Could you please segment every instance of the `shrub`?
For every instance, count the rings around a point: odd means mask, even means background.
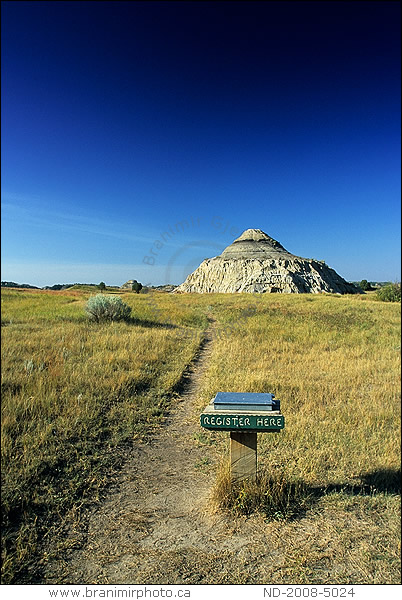
[[[377,290],[376,294],[378,299],[382,301],[393,302],[401,302],[401,283],[390,283],[381,288]]]
[[[364,279],[359,283],[359,287],[364,291],[373,291],[374,289],[369,281],[368,281]]]
[[[131,312],[131,307],[123,302],[120,297],[99,294],[90,298],[89,299],[85,308],[91,320],[98,322],[128,320]]]
[[[132,285],[132,291],[135,291],[137,294],[140,293],[140,292],[142,288],[143,287],[141,283],[137,282],[135,279]]]

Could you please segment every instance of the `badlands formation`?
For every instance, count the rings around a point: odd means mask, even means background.
[[[259,229],[248,229],[218,256],[204,260],[201,264],[174,292],[219,293],[233,293],[237,292],[260,293],[316,293],[325,292],[343,294],[353,294],[361,292],[354,285],[346,281],[322,261],[298,257],[290,253],[278,242]]]

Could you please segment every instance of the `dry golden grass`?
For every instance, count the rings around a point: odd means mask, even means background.
[[[230,490],[225,465],[217,478],[216,502],[228,510],[246,514],[258,509],[276,523],[278,549],[284,550],[282,539],[286,539],[286,558],[276,582],[343,583],[399,583],[399,559],[400,545],[398,499],[400,465],[400,305],[378,302],[367,296],[206,295],[122,294],[123,299],[133,307],[133,322],[101,325],[87,321],[83,307],[90,294],[77,291],[48,293],[2,290],[3,360],[2,387],[3,526],[3,583],[26,581],[25,566],[37,559],[38,540],[70,509],[95,500],[124,458],[126,449],[159,424],[179,388],[183,372],[196,353],[209,317],[215,319],[215,335],[209,365],[202,381],[199,402],[200,412],[218,391],[273,392],[280,400],[286,424],[281,434],[259,434],[259,485]],[[204,432],[205,437],[214,436],[226,453],[226,436]]]
[[[133,322],[100,324],[89,322],[83,311],[88,294],[35,292],[2,290],[2,360],[2,413],[3,571],[4,583],[21,577],[28,561],[34,557],[37,543],[54,521],[63,516],[68,509],[89,499],[96,498],[124,457],[124,447],[159,424],[168,406],[177,393],[184,370],[191,361],[200,343],[200,326],[205,323],[196,316],[192,319],[186,307],[173,306],[169,312],[170,326],[154,316],[146,297],[129,294],[122,297],[133,306]],[[184,323],[195,322],[194,335],[183,336],[190,328]],[[163,306],[163,296],[158,303]]]
[[[281,409],[285,417],[285,429],[279,434],[258,434],[259,482],[255,484],[248,483],[231,488],[227,464],[220,468],[214,493],[215,503],[220,507],[247,514],[257,509],[268,517],[282,523],[303,520],[316,532],[306,540],[304,529],[297,524],[293,530],[281,525],[290,537],[286,573],[291,582],[336,583],[398,583],[400,579],[400,522],[399,515],[400,469],[400,306],[355,297],[270,296],[256,300],[256,314],[241,320],[241,311],[249,300],[243,297],[217,298],[221,321],[237,323],[230,335],[224,336],[214,345],[199,404],[200,411],[218,391],[273,392],[281,401]],[[326,578],[314,567],[317,539],[324,533],[338,568]],[[227,453],[226,436],[221,436],[222,451]]]
[[[214,346],[200,401],[200,409],[219,391],[271,391],[281,400],[286,422],[285,430],[279,435],[263,435],[261,442],[264,453],[269,452],[271,464],[286,465],[287,471],[301,477],[309,484],[351,484],[365,473],[398,468],[400,455],[400,363],[399,306],[374,302],[359,302],[351,298],[297,296],[283,296],[279,298],[267,296],[258,301],[257,313],[243,321],[235,316],[241,309],[240,299],[227,298],[224,310],[236,325],[231,334],[221,338]]]

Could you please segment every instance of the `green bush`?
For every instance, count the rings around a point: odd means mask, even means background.
[[[135,291],[138,295],[143,287],[141,283],[137,282],[137,280],[134,280],[132,284],[132,291]]]
[[[373,291],[374,288],[372,287],[371,283],[364,279],[359,283],[359,287],[364,291]]]
[[[128,320],[131,312],[131,307],[126,304],[117,296],[110,296],[102,294],[98,294],[98,295],[90,297],[86,305],[85,309],[91,320],[98,322]]]
[[[392,283],[384,286],[377,290],[376,294],[378,299],[382,301],[393,302],[401,302],[401,283]]]

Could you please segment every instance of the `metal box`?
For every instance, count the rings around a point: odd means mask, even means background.
[[[274,394],[270,393],[244,393],[222,392],[218,392],[213,401],[214,406],[216,410],[267,411],[280,411],[280,401],[274,399]]]

